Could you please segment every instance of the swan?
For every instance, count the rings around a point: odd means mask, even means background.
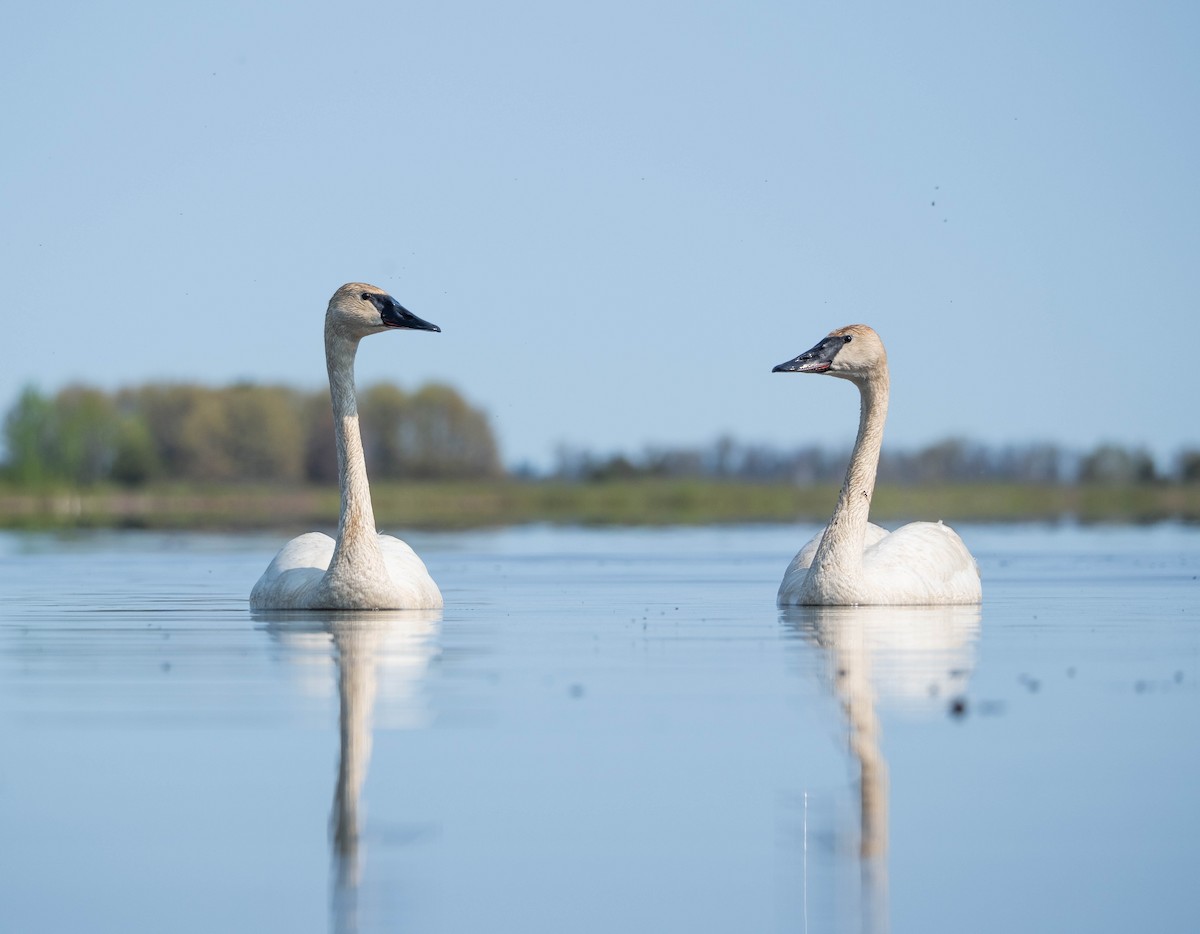
[[[889,383],[887,356],[882,341],[872,328],[859,324],[834,330],[813,348],[773,368],[772,372],[823,373],[855,382],[861,395],[860,426],[837,503],[829,524],[800,550],[787,568],[777,595],[778,606],[821,605],[911,605],[978,604],[983,600],[978,565],[959,536],[942,522],[913,522],[890,533],[868,521],[888,403]]]
[[[249,602],[253,609],[434,609],[444,606],[441,594],[418,555],[403,541],[376,531],[359,427],[353,368],[358,343],[363,337],[394,328],[440,332],[440,328],[410,313],[385,291],[363,283],[349,283],[339,287],[330,300],[325,317],[324,338],[333,411],[341,500],[336,540],[316,531],[292,539],[281,549],[252,589]]]

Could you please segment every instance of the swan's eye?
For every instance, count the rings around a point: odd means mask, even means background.
[[[362,301],[369,301],[370,299],[369,293],[368,293],[363,292],[360,297]]]
[[[852,341],[852,336],[850,335],[846,335],[843,337],[844,343],[848,343]]]

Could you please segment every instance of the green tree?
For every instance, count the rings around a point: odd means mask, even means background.
[[[225,415],[223,442],[236,479],[269,480],[293,483],[301,479],[304,473],[305,449],[305,429],[302,420],[303,405],[299,394],[282,386],[262,386],[238,385],[218,393]]]
[[[324,484],[333,484],[337,482],[337,466],[334,428],[330,397],[328,391],[322,390],[303,397],[301,418],[304,426],[304,477],[309,483]]]
[[[20,484],[62,479],[81,484],[110,480],[133,486],[157,478],[203,482],[272,481],[329,483],[336,479],[333,421],[327,392],[303,393],[285,387],[242,384],[222,389],[189,384],[150,384],[110,394],[84,386],[65,387],[52,401],[29,386],[5,417],[9,475]],[[382,478],[434,477],[447,478],[492,476],[500,472],[498,449],[484,413],[472,407],[450,386],[427,386],[411,396],[393,385],[371,386],[362,396],[364,444],[374,472]]]
[[[137,388],[125,390],[118,394],[118,404],[123,410],[135,412],[143,419],[153,443],[155,459],[161,466],[163,476],[170,479],[180,479],[190,476],[192,472],[190,461],[194,451],[194,442],[185,442],[184,435],[187,422],[203,391],[200,387],[189,384],[148,384]]]
[[[395,432],[394,445],[401,452],[402,476],[421,478],[441,478],[456,479],[489,477],[501,473],[498,448],[485,413],[470,406],[455,389],[441,384],[428,384],[413,395],[404,417],[389,429]]]
[[[32,386],[27,386],[22,391],[17,401],[7,414],[4,427],[8,458],[8,472],[14,481],[23,485],[33,485],[61,477],[57,454],[57,415],[53,403]]]
[[[1086,484],[1107,484],[1112,485],[1153,483],[1157,478],[1154,461],[1145,449],[1131,449],[1112,444],[1102,444],[1082,459],[1079,470],[1079,481]]]
[[[153,441],[154,459],[166,477],[205,482],[228,482],[252,480],[298,481],[305,476],[306,452],[305,398],[287,387],[240,384],[226,388],[213,388],[187,384],[157,384],[130,391],[123,401],[142,418]]]
[[[405,448],[404,426],[413,418],[413,399],[399,387],[389,383],[379,383],[369,387],[359,396],[360,428],[363,438],[364,452],[372,473],[381,478],[400,478],[413,475],[411,457],[415,452]]]
[[[111,397],[103,391],[85,386],[77,385],[64,388],[55,397],[57,440],[56,445],[60,476],[79,484],[89,485],[108,479],[115,459],[121,419]]]
[[[147,483],[161,474],[162,470],[154,440],[143,417],[137,413],[124,416],[121,420],[117,436],[115,454],[111,469],[111,478],[118,483],[129,486],[135,486]]]
[[[236,466],[230,455],[228,439],[229,427],[226,408],[216,393],[207,389],[197,389],[179,427],[178,440],[178,476],[185,479],[203,482],[226,482],[236,479]]]
[[[1200,483],[1200,449],[1185,449],[1178,455],[1178,474],[1180,482],[1187,484],[1195,484]]]

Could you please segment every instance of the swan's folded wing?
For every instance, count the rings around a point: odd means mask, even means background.
[[[334,540],[329,536],[320,532],[309,532],[295,538],[286,543],[277,554],[268,568],[268,573],[273,569],[281,571],[299,568],[317,568],[323,573],[328,567],[334,551]]]
[[[966,546],[954,530],[940,522],[914,522],[897,529],[864,551],[864,573],[874,586],[885,592],[905,595],[903,602],[913,604],[978,603],[981,599],[980,577],[977,565]]]
[[[287,609],[307,606],[306,597],[322,578],[328,566],[334,550],[334,540],[324,533],[310,532],[292,539],[280,550],[254,586],[250,598],[250,607],[258,609]]]
[[[423,561],[407,543],[395,537],[380,533],[379,541],[385,564],[392,582],[405,596],[405,607],[433,609],[443,607],[443,599],[439,589],[429,573]]]

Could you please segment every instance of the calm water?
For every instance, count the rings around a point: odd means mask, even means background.
[[[1105,529],[961,527],[985,575],[983,609],[776,611],[774,587],[809,528],[760,527],[638,531],[541,528],[410,537],[447,595],[444,614],[251,616],[245,597],[282,537],[124,534],[0,535],[0,931],[375,932],[1131,931],[1187,928],[1200,906],[1195,874],[1200,849],[1200,531],[1174,527]]]

